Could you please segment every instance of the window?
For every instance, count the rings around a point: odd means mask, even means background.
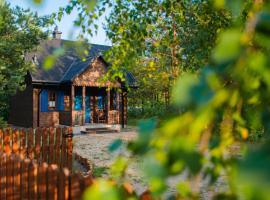
[[[49,91],[48,98],[48,109],[51,110],[55,110],[56,108],[56,93],[53,91]]]
[[[70,96],[69,95],[65,95],[64,98],[64,109],[65,111],[69,111],[70,109]]]

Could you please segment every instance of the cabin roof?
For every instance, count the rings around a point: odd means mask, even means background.
[[[30,73],[33,82],[37,82],[60,83],[72,82],[75,77],[80,74],[88,68],[91,64],[93,60],[99,57],[106,63],[102,57],[103,53],[111,48],[110,46],[101,45],[95,44],[90,44],[90,49],[87,56],[86,55],[86,60],[83,61],[77,52],[81,44],[77,42],[73,41],[58,39],[52,39],[50,40],[42,41],[36,50],[26,56],[26,60],[35,62],[36,67],[35,71]],[[61,49],[65,49],[65,53],[59,57],[57,59],[51,69],[45,71],[43,64],[45,60],[48,56],[52,56],[56,51],[60,51]],[[126,73],[126,78],[128,85],[132,86],[136,85],[134,77],[131,73]]]

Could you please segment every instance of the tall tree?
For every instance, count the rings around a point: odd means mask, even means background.
[[[30,12],[30,10],[25,10],[18,7],[12,9],[9,4],[3,2],[0,6],[0,75],[0,126],[3,126],[5,120],[6,120],[8,112],[8,101],[11,95],[12,95],[18,90],[23,89],[24,85],[24,79],[26,74],[28,70],[34,70],[33,66],[31,62],[26,62],[24,55],[29,52],[35,47],[39,44],[40,40],[44,39],[48,36],[43,30],[46,26],[52,23],[51,17],[40,17],[35,13]]]
[[[226,10],[213,11],[211,0],[184,1],[172,0],[166,0],[162,1],[158,0],[113,1],[105,0],[98,1],[97,5],[89,10],[88,2],[72,0],[66,8],[61,10],[70,13],[72,9],[76,7],[80,12],[78,19],[76,23],[87,33],[93,34],[93,27],[88,25],[94,23],[106,10],[110,9],[107,19],[106,32],[108,37],[112,42],[112,48],[108,53],[106,57],[112,66],[106,78],[113,77],[120,77],[124,79],[124,73],[127,71],[133,72],[139,84],[139,88],[134,95],[140,95],[145,100],[145,104],[157,100],[168,105],[170,101],[170,88],[175,82],[178,76],[185,71],[195,71],[206,64],[209,60],[210,52],[216,40],[217,32],[230,24],[231,14]]]

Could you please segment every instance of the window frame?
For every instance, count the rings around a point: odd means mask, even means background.
[[[70,102],[71,98],[70,95],[65,94],[64,97],[63,101],[64,99],[64,111],[70,111],[71,109],[71,104],[70,106],[71,102],[71,100]],[[68,103],[66,103],[67,98],[66,100],[67,97],[68,99]],[[68,104],[68,108],[67,106]]]
[[[57,95],[56,91],[49,90],[48,93],[48,110],[51,111],[56,111],[57,109]],[[52,102],[54,102],[54,107],[53,107],[49,104]],[[54,94],[54,100],[51,100],[52,94]]]

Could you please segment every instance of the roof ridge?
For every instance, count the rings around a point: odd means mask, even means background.
[[[62,39],[48,39],[43,41],[46,41],[44,42],[48,41],[59,40],[65,42],[81,42],[77,40]],[[89,42],[89,44],[87,41],[87,44],[94,45],[102,46],[107,47],[112,47],[112,45],[101,44],[93,43]]]
[[[62,82],[67,73],[69,72],[72,66],[76,61],[75,59],[70,65],[68,69],[67,71],[66,69],[66,71],[62,77],[59,82]]]
[[[86,62],[90,61],[90,60],[93,58],[89,57],[84,61],[79,59],[78,61],[78,59],[73,61],[71,65],[70,65],[68,69],[64,74],[61,79],[60,82],[64,81],[66,76],[75,64]],[[80,72],[84,70],[80,70],[77,74],[82,73]],[[70,79],[73,80],[74,76]]]

